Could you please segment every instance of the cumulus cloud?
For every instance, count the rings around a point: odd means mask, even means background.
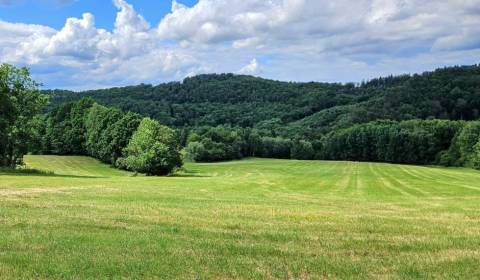
[[[105,30],[95,26],[95,14],[87,12],[80,18],[69,18],[62,29],[57,30],[44,26],[0,21],[0,61],[31,66],[34,74],[51,86],[73,87],[98,87],[143,82],[159,82],[207,72],[234,72],[287,80],[357,81],[374,76],[423,70],[450,64],[477,63],[480,44],[480,0],[455,0],[433,1],[407,0],[339,0],[335,1],[317,0],[200,0],[192,8],[173,0],[171,12],[164,16],[158,24],[151,25],[125,0],[112,0],[113,4],[118,10],[113,30]],[[0,4],[13,4],[14,0],[0,0]],[[263,58],[261,67],[256,58]]]
[[[460,1],[455,0],[435,1],[399,0],[364,0],[354,1],[346,0],[330,1],[308,0],[273,0],[267,1],[245,0],[201,0],[198,4],[190,8],[173,1],[172,12],[165,17],[158,26],[159,37],[194,43],[210,44],[219,42],[230,43],[236,48],[265,46],[274,47],[285,45],[291,46],[298,45],[302,47],[309,46],[313,52],[337,51],[341,49],[351,53],[358,45],[369,45],[372,50],[377,51],[373,46],[387,46],[381,51],[390,52],[390,43],[401,44],[402,48],[417,49],[420,42],[423,46],[427,40],[432,44],[440,37],[447,37],[455,33],[459,28],[464,29],[463,33],[470,34],[477,32],[480,24],[479,0]],[[476,42],[459,43],[457,47],[474,47]],[[449,39],[445,38],[436,45],[446,44]],[[460,37],[456,36],[457,40],[468,40],[466,36]]]
[[[194,60],[191,55],[182,50],[163,45],[157,38],[156,31],[152,30],[148,22],[134,10],[133,6],[122,0],[114,0],[113,3],[118,10],[113,31],[109,31],[96,27],[94,14],[84,13],[81,18],[68,18],[63,28],[58,30],[43,26],[11,23],[0,21],[0,61],[10,63],[30,66],[36,75],[48,80],[52,77],[68,82],[67,87],[74,88],[78,85],[98,87],[103,82],[109,85],[116,83],[122,84],[165,80],[171,77],[182,78],[177,76],[182,74],[186,75]],[[43,76],[40,71],[49,73]]]

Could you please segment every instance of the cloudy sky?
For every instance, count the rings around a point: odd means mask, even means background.
[[[480,63],[480,0],[334,0],[176,0],[9,0],[0,0],[0,62],[30,67],[34,78],[43,83],[45,88],[64,88],[77,90],[144,83],[157,83],[181,79],[195,74],[232,72],[290,81],[357,82],[374,77],[394,74],[419,72],[449,65]]]

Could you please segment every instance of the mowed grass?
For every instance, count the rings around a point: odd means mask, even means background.
[[[28,167],[55,172],[55,175],[16,174],[0,173],[0,278],[70,279],[139,278],[186,279],[297,279],[338,278],[342,279],[441,278],[480,279],[480,172],[467,169],[452,169],[371,163],[271,160],[257,159],[211,164],[186,164],[186,172],[163,178],[135,176],[130,173],[116,170],[85,157],[30,156],[26,158]]]

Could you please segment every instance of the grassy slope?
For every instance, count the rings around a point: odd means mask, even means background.
[[[106,278],[110,277],[163,278],[317,278],[321,277],[354,278],[431,278],[435,277],[480,278],[480,172],[466,169],[448,169],[368,163],[288,161],[259,159],[213,164],[187,164],[187,172],[181,176],[164,178],[132,177],[127,173],[113,170],[90,159],[78,157],[35,157],[27,157],[28,166],[55,171],[59,176],[12,175],[0,174],[0,278]]]

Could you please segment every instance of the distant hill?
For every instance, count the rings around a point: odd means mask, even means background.
[[[244,127],[268,127],[284,135],[304,135],[310,138],[322,135],[336,128],[343,128],[380,119],[402,120],[424,119],[474,120],[480,118],[480,65],[443,68],[421,74],[394,76],[374,79],[358,85],[352,84],[319,83],[315,82],[305,83],[281,82],[243,75],[223,74],[203,75],[187,78],[182,82],[172,82],[155,86],[142,84],[135,86],[78,92],[59,90],[43,91],[50,96],[50,108],[69,101],[74,101],[87,96],[92,98],[101,104],[135,112],[154,118],[167,125],[177,127],[191,127],[224,125]]]

